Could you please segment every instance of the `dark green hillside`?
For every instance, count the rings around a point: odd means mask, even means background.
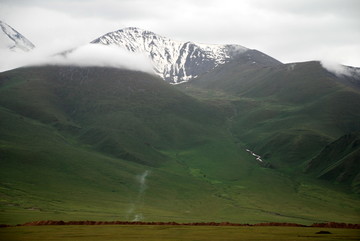
[[[275,112],[293,113],[303,114],[298,108],[291,105],[285,110],[281,104],[262,102],[250,97],[241,98],[228,95],[211,97],[205,90],[206,99],[195,98],[153,76],[144,73],[110,68],[90,68],[46,66],[18,69],[0,74],[0,223],[13,224],[41,219],[70,220],[131,220],[188,222],[199,221],[260,222],[297,222],[306,224],[326,221],[357,222],[359,201],[357,197],[328,185],[300,175],[290,176],[276,169],[267,168],[244,150],[249,147],[261,150],[254,143],[270,134],[260,128],[249,128],[257,123],[250,120],[254,115],[264,121]],[[311,130],[303,135],[309,138],[315,134]],[[325,136],[318,146],[333,137]],[[233,116],[234,111],[245,114]],[[269,109],[268,113],[263,111],[265,107]],[[341,132],[341,127],[333,133]],[[264,143],[258,142],[270,150]]]
[[[291,170],[296,173],[300,172],[309,160],[313,158],[328,144],[346,134],[360,130],[360,91],[346,81],[327,71],[317,62],[310,62],[289,64],[272,67],[268,67],[257,64],[251,64],[245,65],[232,62],[216,69],[212,72],[197,79],[187,85],[184,91],[205,99],[218,99],[218,102],[227,102],[232,104],[234,114],[231,119],[232,133],[242,142],[272,164],[276,168]],[[331,181],[337,179],[332,176]]]
[[[171,148],[172,145],[181,146],[191,145],[202,141],[199,134],[206,132],[211,125],[220,124],[221,120],[214,115],[210,109],[191,98],[177,91],[173,90],[161,80],[143,73],[102,68],[76,68],[66,67],[62,68],[49,67],[21,70],[4,76],[1,82],[3,91],[0,98],[0,102],[2,106],[28,118],[34,119],[44,124],[48,124],[59,130],[75,136],[83,143],[91,146],[104,153],[117,157],[151,165],[155,165],[165,158],[155,148]]]
[[[328,145],[314,158],[309,162],[306,168],[306,172],[315,174],[317,177],[328,180],[335,180],[340,183],[347,183],[351,185],[356,192],[360,192],[360,146],[360,133],[351,133],[341,137],[337,140],[333,142]]]
[[[1,74],[0,79],[0,136],[2,204],[14,210],[3,216],[2,220],[14,222],[26,218],[27,213],[31,218],[57,214],[63,217],[68,211],[91,217],[88,213],[101,213],[102,217],[122,214],[122,218],[133,218],[135,211],[127,213],[131,208],[131,202],[136,202],[139,186],[136,180],[137,176],[154,167],[175,165],[171,155],[166,153],[177,153],[194,145],[198,146],[230,142],[219,129],[214,129],[213,126],[221,126],[222,120],[216,116],[210,108],[172,88],[161,80],[144,73],[114,69],[102,68],[41,67],[35,68],[20,69]],[[162,191],[168,184],[184,186],[193,191],[197,181],[186,183],[191,176],[190,171],[185,168],[177,179],[177,185],[170,180],[178,175],[160,171],[153,171],[151,175]],[[158,215],[165,214],[168,204],[161,202],[158,207],[161,211],[153,211]],[[176,197],[180,189],[168,190],[168,195]],[[235,153],[232,159],[237,160],[239,155]],[[154,193],[156,201],[161,195]],[[13,214],[20,211],[20,218]],[[150,205],[156,210],[157,205]]]

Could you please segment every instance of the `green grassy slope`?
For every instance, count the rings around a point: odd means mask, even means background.
[[[303,169],[307,162],[317,155],[326,145],[346,134],[360,130],[360,92],[358,88],[345,84],[350,81],[338,77],[322,68],[319,62],[310,62],[282,65],[274,67],[266,67],[255,64],[251,65],[240,65],[234,62],[218,68],[181,88],[186,92],[204,99],[218,99],[218,102],[226,102],[233,107],[233,114],[231,118],[232,132],[238,140],[270,162],[274,167],[298,173]],[[329,160],[328,165],[335,160]],[[357,166],[360,160],[356,159]]]
[[[208,221],[259,222],[274,221],[303,223],[307,224],[322,221],[357,222],[359,202],[358,198],[339,189],[299,176],[294,178],[279,171],[263,167],[245,150],[246,146],[233,135],[232,115],[233,107],[225,100],[199,100],[188,95],[152,76],[144,73],[107,68],[47,67],[18,69],[0,74],[0,223],[13,224],[42,219],[85,220],[130,220],[141,219],[151,221]]]
[[[21,82],[9,90],[8,85],[12,85],[13,79],[4,80],[2,93],[0,100],[3,106],[29,118],[35,119],[42,123],[51,125],[59,130],[63,130],[77,137],[84,143],[96,147],[99,151],[119,157],[153,165],[164,158],[154,149],[158,146],[169,147],[173,144],[178,146],[191,144],[197,141],[197,132],[204,131],[206,127],[199,123],[203,120],[209,120],[208,126],[215,124],[220,121],[215,118],[209,118],[212,114],[210,110],[180,92],[173,91],[164,83],[160,80],[145,74],[111,70],[107,69],[43,68],[44,69],[27,70]],[[171,123],[171,126],[164,127],[164,123]],[[121,74],[121,81],[116,77]],[[32,71],[37,72],[34,78]],[[17,76],[17,72],[11,74]],[[159,139],[159,133],[163,136]]]
[[[329,144],[314,158],[307,164],[306,171],[315,175],[320,178],[328,180],[335,180],[340,183],[347,183],[351,185],[355,191],[359,193],[360,189],[359,176],[360,168],[359,164],[360,154],[360,137],[359,133],[350,133]]]

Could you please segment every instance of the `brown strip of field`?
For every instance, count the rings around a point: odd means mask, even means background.
[[[293,223],[282,223],[272,222],[266,223],[248,224],[244,224],[225,222],[218,223],[216,222],[202,222],[188,223],[166,222],[153,222],[131,221],[59,221],[48,220],[44,221],[37,221],[19,224],[15,226],[33,226],[56,225],[167,225],[174,226],[178,225],[185,226],[273,226],[296,227],[314,227],[335,228],[356,229],[360,229],[360,224],[339,223],[335,222],[321,223],[315,223],[311,225],[304,225]],[[0,225],[0,227],[12,227],[9,225]]]

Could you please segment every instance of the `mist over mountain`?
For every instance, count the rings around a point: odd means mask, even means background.
[[[125,50],[112,46],[95,45],[91,44],[86,44],[70,49],[59,46],[41,46],[29,51],[13,51],[7,48],[0,48],[0,54],[6,56],[6,58],[0,58],[0,72],[1,72],[21,67],[33,66],[56,65],[65,66],[63,65],[84,66],[95,66],[110,67],[142,71],[154,74],[151,62],[147,57],[137,53],[131,53]]]

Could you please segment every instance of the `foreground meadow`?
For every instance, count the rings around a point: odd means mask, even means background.
[[[160,226],[156,225],[142,226],[111,225],[107,226],[75,226],[28,226],[4,228],[0,228],[0,240],[13,241],[38,241],[45,240],[49,241],[66,240],[86,241],[99,240],[127,240],[125,241],[138,240],[156,241],[163,240],[165,241],[180,240],[184,241],[189,240],[195,240],[199,241],[212,240],[212,241],[221,240],[294,240],[344,240],[348,241],[353,240],[360,240],[360,231],[355,229],[342,229],[320,228],[298,227],[234,227],[224,226],[220,227],[206,226]],[[331,234],[316,234],[321,231],[327,231]]]

